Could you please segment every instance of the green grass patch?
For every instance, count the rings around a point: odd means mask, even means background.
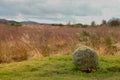
[[[79,71],[74,70],[74,65],[73,65],[71,56],[70,55],[68,56],[63,56],[53,57],[49,57],[38,59],[26,61],[22,62],[6,64],[0,64],[0,80],[120,80],[120,56],[102,56],[100,57],[99,68],[97,72],[93,73],[83,73]]]

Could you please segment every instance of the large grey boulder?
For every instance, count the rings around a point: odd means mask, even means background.
[[[79,47],[73,54],[73,59],[72,57],[73,62],[77,68],[78,68],[82,71],[91,72],[97,70],[98,62],[98,56],[96,52],[90,48],[85,46],[81,46],[83,47]]]

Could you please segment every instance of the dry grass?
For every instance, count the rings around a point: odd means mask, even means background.
[[[15,27],[3,25],[0,25],[0,63],[7,62],[7,63],[10,62],[26,60],[28,59],[41,57],[44,56],[63,55],[67,54],[71,54],[78,46],[85,45],[89,46],[95,49],[99,54],[118,55],[120,54],[119,46],[120,40],[120,33],[119,28],[110,28],[105,26],[94,28],[95,27],[82,28],[78,28],[65,26],[65,27],[56,26],[52,27],[54,26],[35,25],[28,25],[20,27]]]

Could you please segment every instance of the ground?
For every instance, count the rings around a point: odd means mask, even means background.
[[[55,57],[57,56],[52,57],[48,57],[32,60],[25,61],[21,62],[17,62],[8,64],[0,64],[0,80],[120,80],[120,56],[100,56],[99,60],[100,60],[99,64],[99,68],[97,72],[91,73],[83,73],[77,70],[75,70],[75,68],[72,62],[72,56],[70,55],[66,55],[68,56],[61,56]]]

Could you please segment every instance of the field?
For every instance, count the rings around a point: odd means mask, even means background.
[[[97,72],[93,73],[83,73],[79,71],[75,70],[74,65],[73,66],[71,55],[67,55],[65,56],[53,57],[49,57],[37,59],[26,61],[15,63],[5,64],[1,64],[0,67],[0,80],[120,80],[120,56],[102,56],[100,57],[99,68]]]
[[[119,27],[114,27],[102,26],[94,27],[80,28],[72,26],[62,26],[42,25],[25,25],[17,27],[15,26],[9,26],[4,24],[0,24],[0,80],[120,80],[120,38],[119,33],[120,35]],[[75,69],[75,67],[72,62],[72,54],[75,49],[84,45],[88,46],[92,48],[98,53],[100,62],[99,63],[99,67],[97,71],[98,72],[91,73],[87,73],[79,72],[81,71]]]
[[[120,80],[120,9],[120,0],[101,0],[103,1],[97,0],[1,0],[0,3],[0,80]]]
[[[14,26],[10,26],[6,25],[2,24],[4,25],[0,25],[0,63],[4,63],[17,62],[30,59],[34,59],[42,57],[51,56],[56,56],[70,54],[77,48],[83,45],[89,46],[97,51],[99,55],[119,55],[120,53],[120,38],[119,33],[120,35],[119,27],[113,27],[113,28],[105,26],[96,27],[80,28],[67,26],[63,26],[37,25],[25,25],[18,27]]]

